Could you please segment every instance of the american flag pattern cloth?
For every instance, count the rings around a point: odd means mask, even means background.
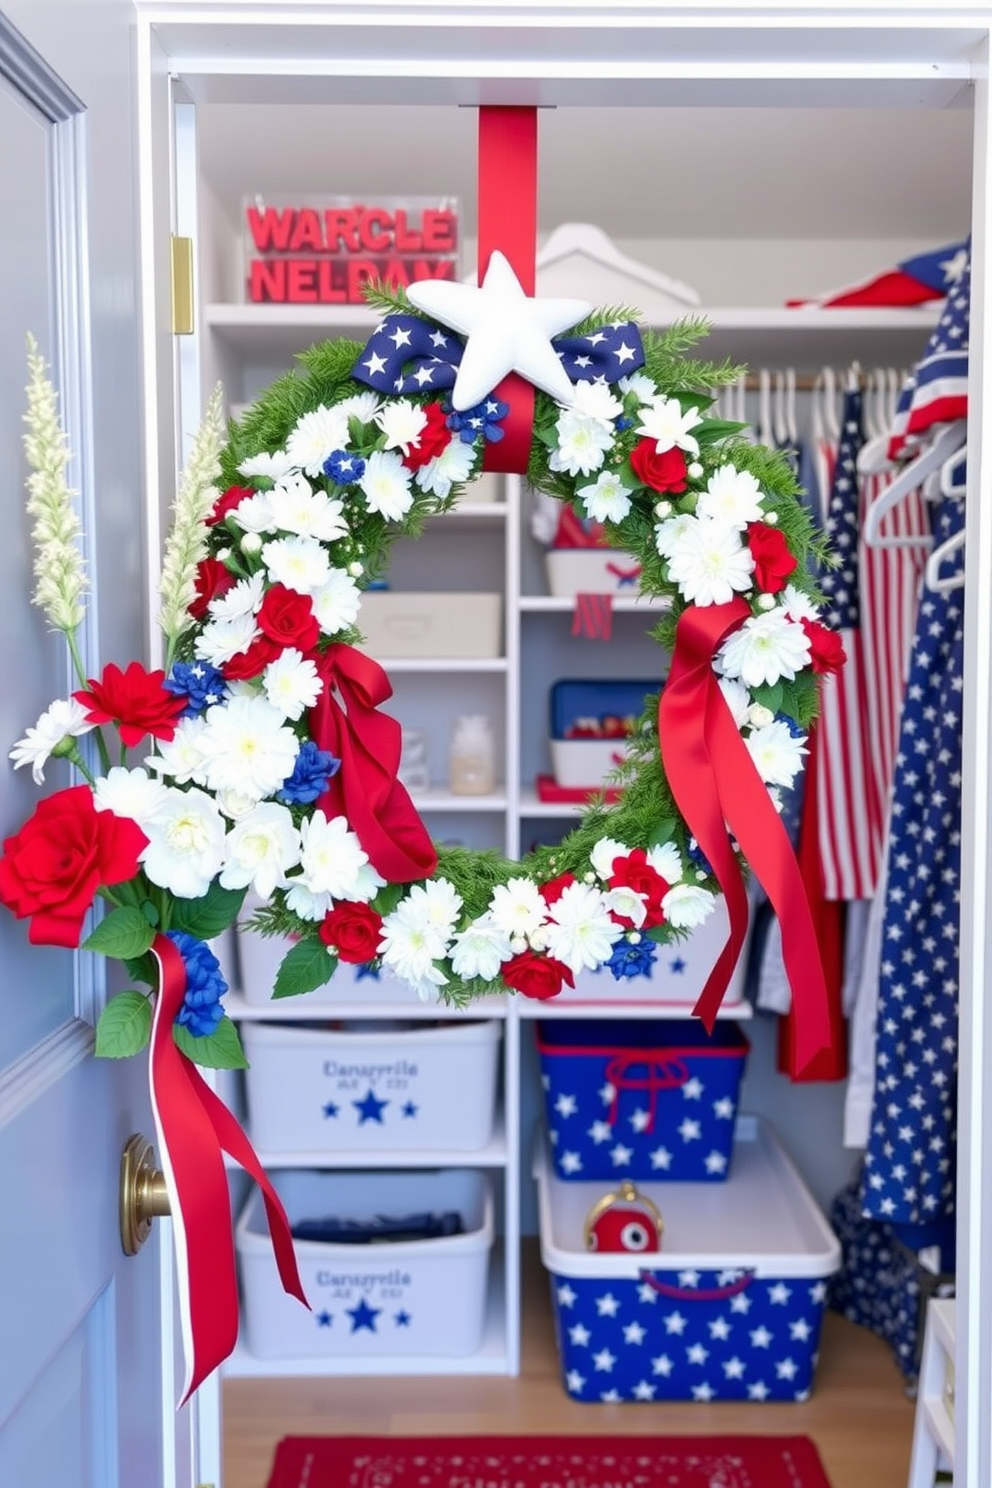
[[[964,616],[963,589],[940,593],[924,588],[911,658],[893,790],[876,1027],[875,1085],[862,1191],[865,1213],[899,1225],[928,1225],[953,1211],[955,1174],[961,809],[961,737]],[[939,544],[963,529],[963,503],[944,497],[935,522],[934,541]]]
[[[868,724],[867,682],[862,633],[859,560],[862,515],[856,456],[863,442],[861,393],[856,390],[845,393],[841,434],[824,529],[839,565],[824,572],[819,582],[827,602],[823,621],[841,634],[847,659],[844,668],[824,680],[818,729],[819,764],[817,797],[818,829],[825,898],[833,900],[871,898],[877,881],[883,841],[883,806],[872,761]]]
[[[959,280],[963,262],[967,259],[968,244],[957,243],[903,260],[895,268],[884,271],[861,284],[846,287],[811,300],[788,300],[786,306],[851,307],[896,307],[916,305],[944,298]]]
[[[941,315],[922,357],[901,390],[889,444],[889,458],[895,460],[911,454],[927,437],[935,424],[953,422],[967,415],[968,341],[968,317],[970,297],[970,256],[964,252]]]

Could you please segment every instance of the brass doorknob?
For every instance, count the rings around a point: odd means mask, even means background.
[[[153,1219],[170,1215],[170,1203],[164,1175],[155,1165],[154,1151],[150,1143],[140,1134],[133,1134],[126,1143],[121,1156],[119,1217],[122,1247],[126,1255],[135,1255],[150,1233]]]

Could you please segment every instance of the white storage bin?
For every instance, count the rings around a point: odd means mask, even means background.
[[[366,1221],[385,1215],[398,1218],[417,1213],[456,1211],[462,1216],[464,1233],[443,1238],[355,1245],[296,1240],[295,1248],[302,1284],[313,1311],[309,1312],[282,1290],[267,1232],[261,1195],[256,1188],[240,1216],[235,1235],[242,1282],[246,1345],[259,1358],[353,1357],[357,1359],[415,1355],[466,1357],[481,1348],[485,1318],[488,1264],[494,1236],[492,1181],[481,1171],[455,1170],[358,1173],[283,1171],[270,1174],[292,1226],[306,1219],[338,1218]]]
[[[554,778],[557,785],[567,788],[595,788],[605,783],[608,775],[626,758],[627,740],[621,737],[606,739],[550,739],[550,745]]]
[[[604,1194],[604,1183],[562,1182],[553,1175],[549,1154],[543,1148],[536,1163],[542,1260],[550,1275],[563,1384],[573,1398],[584,1401],[619,1400],[805,1400],[812,1386],[827,1280],[840,1265],[840,1243],[769,1127],[756,1117],[738,1117],[730,1175],[725,1183],[638,1184],[639,1191],[659,1208],[664,1224],[661,1253],[587,1250],[584,1233],[588,1214]]]
[[[502,654],[501,622],[502,597],[499,593],[413,592],[370,590],[363,595],[357,624],[365,639],[363,649],[376,659],[495,659]]]
[[[249,1068],[245,1073],[250,1134],[255,1145],[269,1153],[311,1153],[324,1156],[335,1152],[442,1151],[472,1152],[485,1148],[493,1133],[501,1022],[461,1020],[394,1031],[360,1032],[249,1022],[240,1026]]]
[[[639,583],[640,567],[636,559],[627,553],[605,548],[575,548],[571,549],[551,549],[545,554],[548,585],[551,595],[557,597],[573,597],[582,593],[603,593],[629,597],[637,596],[640,591]]]

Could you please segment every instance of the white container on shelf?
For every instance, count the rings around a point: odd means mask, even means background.
[[[377,659],[492,659],[502,655],[501,617],[503,597],[497,593],[419,592],[371,590],[363,594],[357,625],[365,638],[363,649]]]
[[[623,736],[605,739],[551,739],[550,746],[554,778],[557,785],[567,788],[595,788],[605,783],[609,773],[625,760],[627,741]]]
[[[235,1235],[241,1274],[247,1349],[257,1357],[274,1359],[340,1357],[361,1359],[415,1355],[470,1356],[481,1347],[485,1317],[488,1264],[494,1236],[493,1197],[490,1177],[478,1171],[454,1170],[351,1173],[277,1170],[270,1175],[293,1225],[305,1219],[334,1218],[367,1221],[383,1215],[399,1218],[414,1214],[458,1211],[464,1233],[440,1238],[355,1245],[296,1240],[295,1249],[302,1283],[312,1311],[285,1294],[279,1280],[266,1227],[261,1194],[255,1189],[240,1217]]]
[[[461,1020],[357,1033],[341,1029],[247,1021],[240,1027],[249,1067],[245,1074],[250,1136],[265,1153],[311,1153],[322,1158],[337,1152],[472,1152],[484,1149],[492,1137],[495,1115],[501,1022]]]
[[[550,594],[555,597],[573,597],[582,593],[603,593],[635,598],[639,593],[640,564],[629,554],[608,548],[563,548],[549,550],[546,554],[546,570]]]

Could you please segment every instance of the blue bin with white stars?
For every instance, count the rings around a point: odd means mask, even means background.
[[[576,1401],[804,1401],[812,1390],[828,1279],[839,1267],[841,1245],[768,1125],[752,1116],[737,1119],[733,1170],[725,1184],[703,1188],[693,1183],[637,1186],[660,1209],[664,1227],[660,1253],[590,1252],[585,1246],[585,1223],[591,1209],[609,1191],[603,1183],[564,1183],[554,1175],[549,1149],[544,1143],[536,1161],[542,1260],[550,1276],[555,1329],[564,1389]]]
[[[284,1170],[269,1172],[292,1227],[304,1221],[350,1220],[368,1224],[383,1216],[397,1220],[424,1213],[459,1214],[463,1233],[362,1244],[295,1240],[295,1253],[310,1312],[283,1291],[269,1240],[261,1193],[256,1189],[241,1212],[235,1233],[241,1281],[246,1348],[256,1358],[285,1360],[330,1358],[360,1362],[424,1356],[467,1357],[483,1346],[489,1262],[494,1238],[494,1198],[492,1178],[487,1172],[472,1169],[353,1171]]]
[[[734,1126],[749,1043],[737,1023],[719,1020],[710,1036],[698,1020],[646,1020],[554,1019],[537,1023],[537,1041],[547,1123],[556,1175],[565,1181],[643,1179],[659,1182],[721,1182],[727,1179],[734,1147]]]

